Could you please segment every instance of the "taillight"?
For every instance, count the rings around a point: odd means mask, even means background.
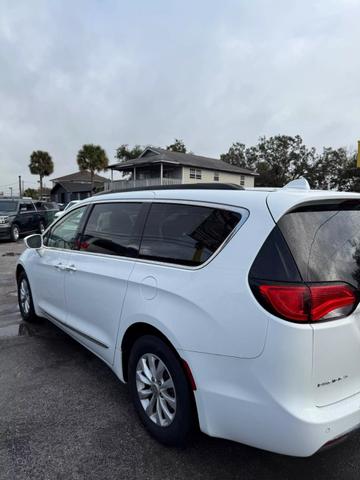
[[[354,290],[349,285],[343,284],[336,284],[332,285],[317,285],[310,286],[311,296],[311,320],[315,321],[339,318],[347,315],[353,310],[357,303],[357,297]]]
[[[355,291],[350,285],[341,283],[331,284],[300,284],[296,285],[278,284],[257,284],[258,298],[265,307],[277,315],[288,320],[299,322],[314,322],[337,319],[348,315],[354,310],[358,302],[357,295]]]

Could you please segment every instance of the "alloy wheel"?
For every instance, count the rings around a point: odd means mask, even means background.
[[[25,315],[28,315],[30,311],[30,305],[31,307],[30,300],[30,291],[29,286],[27,280],[23,278],[20,284],[19,294],[21,307]]]
[[[167,427],[173,422],[176,412],[176,393],[174,383],[170,373],[163,361],[158,357],[150,352],[141,356],[137,364],[136,373],[136,385],[137,391],[142,407],[149,418],[156,424],[162,427]]]

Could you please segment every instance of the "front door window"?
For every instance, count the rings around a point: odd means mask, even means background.
[[[73,250],[73,249],[77,248],[77,242],[79,234],[79,227],[83,216],[86,209],[86,206],[79,208],[72,212],[67,215],[52,228],[45,236],[44,240],[44,244],[48,247]]]

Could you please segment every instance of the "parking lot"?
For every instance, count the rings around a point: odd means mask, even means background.
[[[110,478],[135,479],[292,479],[296,478],[331,479],[358,479],[360,474],[359,464],[360,434],[354,434],[351,439],[336,447],[320,453],[308,459],[289,458],[200,434],[196,435],[191,445],[185,449],[172,449],[161,446],[148,436],[139,423],[131,405],[127,389],[101,361],[56,328],[45,321],[33,326],[23,324],[18,313],[14,277],[14,268],[18,257],[24,247],[23,241],[16,243],[0,242],[0,479],[106,479]]]

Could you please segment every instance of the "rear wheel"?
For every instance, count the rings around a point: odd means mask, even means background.
[[[131,396],[140,419],[150,434],[163,444],[174,446],[184,445],[194,427],[195,422],[193,411],[192,394],[186,377],[178,358],[168,345],[155,336],[146,335],[136,341],[131,351],[129,360],[128,377]]]
[[[11,227],[10,233],[11,239],[14,243],[15,242],[19,239],[20,235],[20,231],[18,226],[15,224],[14,223]]]
[[[23,320],[27,322],[35,322],[37,319],[34,308],[32,296],[29,282],[27,276],[23,270],[18,277],[18,302],[21,315]]]

